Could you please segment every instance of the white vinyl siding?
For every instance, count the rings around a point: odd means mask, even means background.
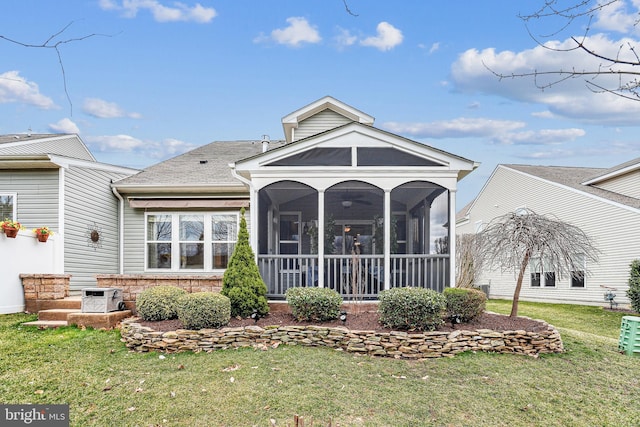
[[[529,209],[539,214],[552,214],[556,217],[579,227],[591,237],[600,252],[599,262],[588,265],[584,288],[571,287],[571,276],[556,277],[556,286],[552,288],[532,288],[524,285],[521,292],[522,299],[598,304],[603,302],[603,289],[600,285],[617,287],[618,303],[629,303],[626,294],[630,262],[640,256],[640,212],[611,203],[513,170],[503,166],[499,166],[479,195],[469,213],[469,222],[460,226],[457,233],[474,233],[473,224],[480,219],[488,220],[504,214],[524,205]],[[491,297],[500,298],[512,298],[516,279],[515,273],[486,270],[479,284],[491,284]]]
[[[106,171],[75,167],[71,167],[65,170],[65,225],[65,255],[64,264],[65,272],[72,275],[70,286],[72,290],[96,286],[95,274],[115,274],[119,272],[118,265],[119,244],[118,223],[118,200],[111,191],[110,184],[112,180],[120,179],[126,175]],[[99,232],[100,238],[98,242],[93,242],[90,237],[91,233],[94,229]]]
[[[597,187],[623,195],[640,199],[640,169],[632,172],[619,176],[610,179],[595,185]]]
[[[340,126],[352,122],[350,119],[329,109],[323,111],[303,120],[299,123],[298,128],[294,130],[294,140],[299,140]]]

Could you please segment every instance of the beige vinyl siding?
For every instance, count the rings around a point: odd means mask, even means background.
[[[594,186],[610,191],[627,196],[640,199],[640,169],[632,172],[619,176],[613,178],[597,184]]]
[[[17,220],[26,228],[34,228],[46,225],[56,232],[58,221],[58,194],[59,170],[8,170],[0,171],[0,193],[17,193]]]
[[[124,250],[124,274],[141,274],[145,272],[145,209],[132,209],[125,200],[125,206],[124,221],[125,225]],[[249,232],[251,233],[250,218],[250,213],[248,209],[245,212],[245,218]],[[188,274],[211,274],[211,272],[191,272]],[[183,272],[166,272],[166,274],[186,274]],[[173,213],[176,211],[170,211],[162,210],[157,213]],[[154,210],[148,210],[149,213],[157,212]],[[187,214],[191,211],[179,211]]]
[[[612,286],[618,288],[616,300],[621,303],[627,303],[626,293],[629,270],[629,265],[633,259],[640,258],[640,213],[588,195],[550,183],[504,167],[499,166],[471,208],[469,222],[458,228],[458,233],[474,233],[474,224],[478,221],[488,222],[494,218],[524,206],[540,214],[551,214],[562,220],[578,226],[590,236],[601,253],[597,264],[587,265],[586,288],[570,288],[570,277],[556,278],[556,288],[531,288],[529,271],[525,277],[521,294],[522,299],[597,304],[604,304],[603,297],[604,291],[599,285]],[[491,284],[491,297],[512,298],[516,278],[513,272],[502,273],[494,271],[484,273],[480,284]]]
[[[111,191],[110,181],[120,179],[127,175],[105,171],[78,167],[71,167],[65,171],[65,260],[64,264],[65,272],[72,275],[70,286],[72,290],[96,286],[95,274],[103,274],[118,273],[119,252],[118,237],[118,201]],[[91,242],[90,234],[93,229],[99,230],[101,238],[97,246]]]
[[[85,160],[95,161],[80,140],[74,135],[68,136],[41,140],[35,140],[31,143],[24,143],[24,137],[20,143],[13,144],[9,143],[0,145],[0,155],[14,155],[37,154],[53,154]]]
[[[329,109],[327,109],[301,121],[298,127],[294,132],[294,140],[299,140],[343,125],[352,122],[352,120]]]

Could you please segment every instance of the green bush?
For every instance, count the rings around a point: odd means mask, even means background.
[[[445,298],[442,294],[432,290],[420,288],[406,287],[401,288],[395,288],[381,292],[379,295],[379,311],[381,323],[386,327],[395,329],[412,330],[433,330],[443,324],[442,315],[446,306]]]
[[[476,318],[485,311],[486,305],[486,295],[481,290],[470,288],[446,288],[443,293],[446,300],[446,315],[448,319],[457,319],[458,322],[470,322]]]
[[[177,302],[179,298],[187,293],[185,290],[174,286],[168,286],[162,285],[146,289],[137,296],[136,301],[136,311],[141,318],[148,321],[155,321],[172,319],[177,317]]]
[[[218,293],[210,292],[197,292],[184,295],[179,299],[177,308],[178,318],[183,324],[185,328],[190,329],[217,328],[228,324],[230,319],[231,311],[231,307],[229,298]]]
[[[630,300],[632,309],[640,314],[640,259],[634,259],[630,265],[630,274],[628,282],[629,288],[627,291],[627,295]]]
[[[309,288],[299,287],[296,287],[287,289],[285,296],[293,315],[298,320],[303,321],[319,321],[330,320],[338,318],[343,300],[341,296],[334,290],[326,288],[319,288],[313,287]]]
[[[252,250],[249,243],[249,236],[243,208],[241,212],[241,219],[237,242],[232,256],[223,277],[222,295],[227,296],[230,300],[232,316],[248,317],[256,310],[262,317],[270,311],[266,297],[267,288],[261,276]]]

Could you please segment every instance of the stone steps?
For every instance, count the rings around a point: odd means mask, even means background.
[[[37,302],[38,309],[38,320],[36,321],[23,323],[24,326],[34,326],[42,329],[62,327],[62,326],[75,325],[82,327],[90,327],[98,329],[111,329],[124,319],[132,316],[131,310],[127,310],[104,313],[83,313],[81,310],[82,301],[80,296],[73,296],[62,299],[52,300],[41,300]]]

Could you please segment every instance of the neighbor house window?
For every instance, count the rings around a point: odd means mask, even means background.
[[[16,194],[8,194],[0,194],[0,221],[6,219],[16,220]]]
[[[571,288],[585,288],[585,258],[584,254],[580,254],[575,256],[573,261],[574,265],[574,269],[573,269],[570,274]]]
[[[541,265],[539,258],[531,258],[529,265],[531,282],[530,286],[533,287],[556,287],[556,275],[554,271],[552,266],[545,262]]]
[[[146,215],[146,268],[152,270],[158,269],[169,271],[207,271],[225,269],[233,252],[237,238],[239,216],[235,213],[195,213],[191,214],[162,213]]]

